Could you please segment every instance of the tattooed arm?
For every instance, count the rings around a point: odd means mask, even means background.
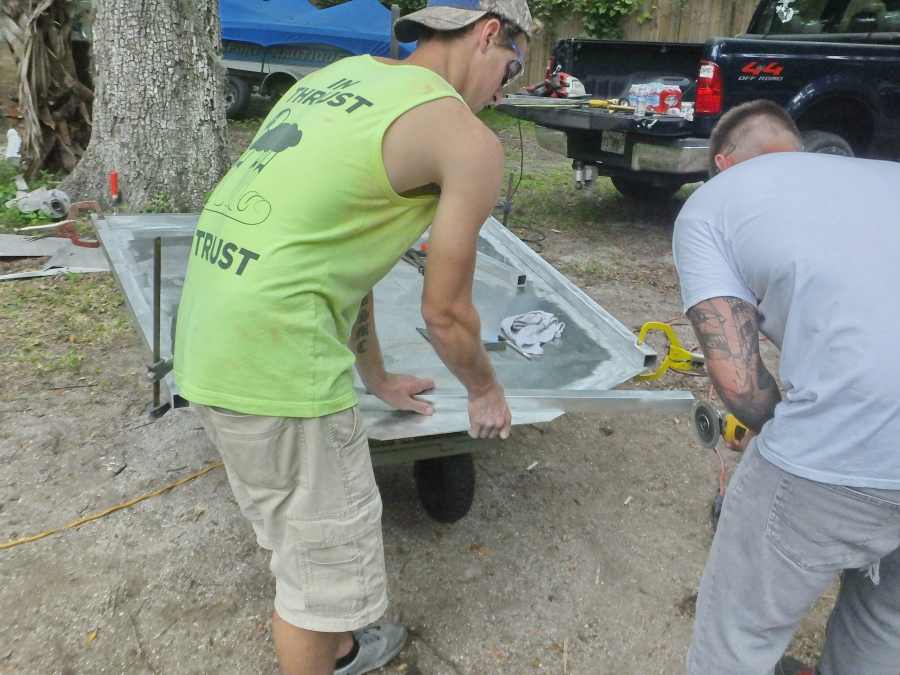
[[[382,354],[375,329],[374,312],[374,296],[371,290],[361,303],[358,315],[351,332],[349,346],[356,356],[356,367],[367,390],[398,410],[408,410],[427,415],[432,414],[432,407],[426,402],[415,398],[416,394],[422,393],[435,387],[433,381],[408,375],[401,375],[385,372]]]
[[[720,397],[731,412],[755,433],[759,433],[764,423],[773,417],[775,407],[781,398],[776,382],[767,369],[760,356],[758,315],[755,307],[743,300],[732,297],[717,297],[696,304],[687,313],[704,352],[707,370]]]
[[[350,347],[356,355],[356,367],[367,389],[371,391],[386,375],[383,364],[382,354],[375,330],[374,319],[374,296],[371,290],[361,302],[359,311],[351,332]]]

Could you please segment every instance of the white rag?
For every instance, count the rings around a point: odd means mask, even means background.
[[[542,345],[560,337],[565,327],[565,323],[556,318],[553,314],[543,311],[537,310],[505,318],[501,322],[501,332],[504,337],[512,342],[524,352],[530,355],[543,355]]]

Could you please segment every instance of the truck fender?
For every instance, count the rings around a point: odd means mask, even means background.
[[[871,115],[878,109],[879,105],[872,91],[848,74],[829,74],[807,84],[789,100],[785,107],[787,111],[795,120],[799,119],[811,109],[829,100],[846,99],[856,102],[866,108],[867,112]]]

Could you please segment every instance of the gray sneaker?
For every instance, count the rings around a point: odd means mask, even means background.
[[[359,675],[370,672],[384,666],[398,654],[405,643],[407,636],[407,632],[404,626],[397,624],[384,623],[380,624],[372,624],[360,630],[353,632],[359,645],[359,651],[353,662],[341,668],[334,671],[334,675]]]

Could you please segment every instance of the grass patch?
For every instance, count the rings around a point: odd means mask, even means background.
[[[264,120],[264,117],[250,117],[246,118],[229,118],[227,121],[228,129],[232,132],[236,131],[245,134],[255,135]]]
[[[131,335],[131,327],[124,306],[124,300],[111,274],[70,274],[53,277],[0,283],[0,315],[4,316],[3,328],[4,346],[3,371],[8,378],[17,373],[16,381],[8,383],[14,387],[27,377],[46,380],[61,376],[100,373],[109,349]]]
[[[499,111],[492,107],[487,107],[477,114],[479,119],[496,132],[513,129],[517,126],[519,119]],[[522,127],[524,131],[534,126],[533,122],[522,121]]]

